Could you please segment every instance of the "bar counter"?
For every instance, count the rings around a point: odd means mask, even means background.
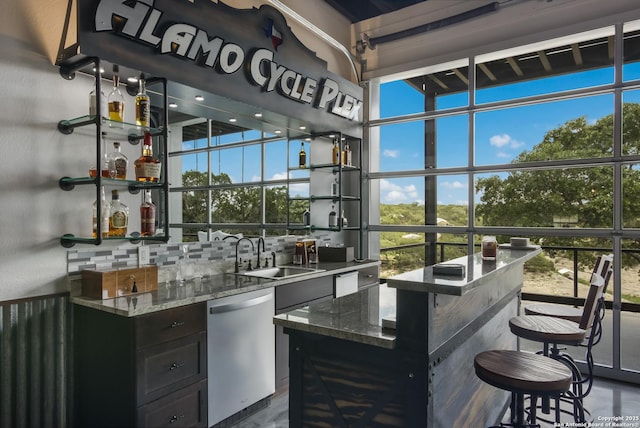
[[[507,393],[491,387],[476,378],[473,367],[473,356],[486,349],[517,349],[517,340],[509,331],[508,320],[518,314],[524,263],[540,253],[540,248],[517,250],[501,247],[495,261],[483,261],[479,253],[447,262],[465,265],[465,275],[458,277],[434,275],[432,266],[388,278],[387,283],[340,298],[299,309],[276,316],[273,322],[283,326],[289,337],[290,368],[289,415],[291,426],[408,427],[480,427],[495,424],[501,417],[508,401]],[[383,320],[392,322],[395,314],[395,330],[383,328]]]

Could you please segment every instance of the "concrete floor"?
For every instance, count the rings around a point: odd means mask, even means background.
[[[585,406],[591,413],[592,425],[584,425],[593,427],[622,426],[629,428],[640,428],[640,402],[640,385],[627,384],[598,378],[594,382],[593,390],[585,400]],[[288,391],[282,391],[272,397],[270,406],[260,411],[248,418],[236,424],[233,428],[281,428],[288,427]],[[613,424],[607,425],[611,417],[627,417],[635,420],[618,419],[618,425]],[[541,423],[541,427],[552,427],[555,425]],[[623,422],[629,424],[624,426]]]

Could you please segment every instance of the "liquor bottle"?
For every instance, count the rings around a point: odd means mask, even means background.
[[[140,206],[141,232],[141,236],[154,236],[156,227],[155,225],[156,215],[156,206],[153,204],[150,190],[145,190],[144,195],[144,202]]]
[[[342,228],[344,228],[348,227],[348,221],[344,213],[344,210],[342,210],[341,215],[340,223]]]
[[[102,139],[102,145],[103,151],[101,159],[100,169],[102,177],[107,178],[115,178],[116,174],[115,169],[111,169],[107,152],[107,148],[106,139],[107,133],[102,131],[101,135]],[[89,170],[89,174],[91,178],[95,178],[97,176],[97,172],[96,168],[93,164]]]
[[[128,164],[128,157],[121,152],[121,146],[120,142],[113,142],[114,151],[109,154],[108,159],[109,169],[110,173],[114,173],[115,177],[113,178],[122,179],[126,179],[127,170]]]
[[[93,214],[92,219],[93,233],[92,235],[95,239],[98,235],[97,232],[98,221],[100,221],[101,233],[103,239],[109,235],[110,204],[106,201],[104,186],[101,186],[101,193],[100,198],[101,212],[98,216],[98,208],[97,210],[98,201],[94,201],[93,206]]]
[[[329,214],[329,227],[333,228],[338,226],[338,219],[337,214],[336,214],[334,205],[332,205],[331,210]]]
[[[344,147],[342,155],[343,159],[342,158],[343,165],[350,166],[351,166],[352,153],[350,147],[348,143],[346,143]]]
[[[307,209],[306,208],[303,214],[303,220],[304,226],[310,226],[310,211]]]
[[[137,181],[148,182],[158,182],[160,178],[161,168],[161,162],[153,157],[151,133],[145,131],[144,138],[143,149],[142,156],[135,160],[134,167]]]
[[[89,116],[93,118],[98,114],[97,101],[97,91],[95,83],[94,86],[89,95]],[[107,116],[107,98],[101,88],[100,95],[100,106],[99,113],[102,119]]]
[[[339,148],[337,140],[334,140],[333,144],[332,153],[332,163],[336,165],[340,164],[340,148]]]
[[[115,188],[112,192],[112,200],[110,205],[109,228],[109,236],[113,236],[122,237],[126,236],[128,223],[129,209],[126,205],[119,200],[119,192]]]
[[[301,147],[299,153],[299,167],[302,168],[306,168],[306,153],[304,147],[304,143],[301,143]]]
[[[331,185],[331,196],[338,196],[339,192],[339,184],[337,178],[334,178],[334,180],[332,184]]]
[[[150,99],[146,92],[145,81],[145,77],[142,73],[139,78],[139,91],[136,96],[135,100],[136,110],[136,125],[143,127],[150,127]]]
[[[124,98],[119,88],[119,69],[118,65],[113,65],[113,77],[112,75],[113,86],[112,90],[109,95],[108,98],[109,120],[117,122],[124,122]]]

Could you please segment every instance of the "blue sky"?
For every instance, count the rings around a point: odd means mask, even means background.
[[[475,118],[475,165],[487,165],[509,163],[523,151],[530,150],[543,139],[546,133],[577,117],[585,116],[590,124],[613,113],[614,100],[612,93],[577,99],[478,113]],[[477,104],[535,95],[546,94],[613,83],[613,67],[599,70],[538,80],[477,91]],[[424,155],[423,142],[424,126],[422,122],[384,126],[381,130],[381,172],[423,169]],[[438,168],[468,166],[468,117],[467,113],[439,119],[436,130]],[[423,99],[417,92],[401,80],[384,84],[381,89],[381,118],[423,112]],[[424,203],[424,178],[399,178],[384,180],[380,183],[381,203]],[[468,204],[468,179],[466,175],[452,175],[438,177],[438,204]],[[441,96],[437,103],[438,110],[467,106],[468,100],[465,95]],[[640,67],[629,65],[624,68],[625,80],[640,78]],[[640,102],[640,91],[627,91],[624,96],[624,102]]]
[[[613,95],[606,94],[544,104],[478,113],[475,119],[475,165],[487,165],[508,163],[525,150],[530,150],[541,141],[546,133],[572,119],[585,115],[590,124],[613,112]],[[419,122],[384,126],[381,130],[381,172],[424,169],[424,122]],[[527,96],[546,94],[613,83],[613,67],[477,91],[477,104]],[[440,168],[468,166],[468,114],[463,114],[437,119],[437,163]],[[217,174],[224,172],[231,176],[233,182],[255,182],[260,180],[260,148],[256,146],[222,151],[212,156],[212,171]],[[381,118],[423,112],[423,97],[403,81],[385,83],[381,88]],[[382,203],[424,203],[424,179],[419,177],[380,180],[380,197]],[[466,175],[445,175],[438,178],[438,204],[468,204],[468,179]],[[285,179],[287,172],[286,141],[266,144],[266,159],[264,175],[266,179]],[[467,106],[467,93],[440,97],[437,101],[437,110]],[[188,155],[183,158],[183,171],[196,168],[205,172],[207,165],[206,154]],[[260,138],[258,132],[250,131],[242,135],[229,135],[220,139],[219,144]],[[625,66],[625,80],[640,79],[640,67],[634,64]],[[290,165],[296,165],[300,141],[290,142]],[[624,102],[640,102],[640,91],[627,91],[624,96]],[[292,194],[308,195],[307,185],[292,187]],[[309,143],[304,143],[308,154]],[[300,176],[300,172],[294,172],[293,176]]]

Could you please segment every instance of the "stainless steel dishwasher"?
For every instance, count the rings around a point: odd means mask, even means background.
[[[273,324],[274,308],[274,288],[269,288],[209,301],[207,305],[208,319],[207,323],[208,401],[208,423],[209,427],[231,416],[275,392],[275,328]]]

